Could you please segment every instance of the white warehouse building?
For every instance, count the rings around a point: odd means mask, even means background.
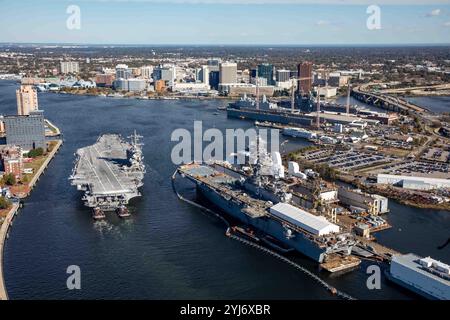
[[[413,176],[392,175],[388,174],[377,174],[377,184],[386,184],[397,185],[407,189],[424,190],[428,190],[440,188],[450,188],[450,179],[433,178]]]
[[[273,215],[288,221],[294,225],[315,235],[321,236],[326,235],[332,233],[338,233],[340,230],[339,226],[332,223],[328,221],[325,217],[321,216],[316,216],[303,210],[286,203],[278,203],[270,208],[270,213]]]

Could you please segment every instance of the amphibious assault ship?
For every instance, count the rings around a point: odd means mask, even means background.
[[[83,201],[85,206],[93,208],[93,215],[94,219],[101,219],[105,217],[104,211],[116,211],[120,217],[128,217],[129,213],[126,207],[130,199],[141,195],[138,189],[143,185],[143,179],[145,172],[145,166],[143,162],[142,145],[139,141],[142,137],[135,133],[129,137],[130,143],[117,134],[105,134],[100,136],[95,144],[77,150],[76,155],[77,157],[73,172],[69,179],[72,185],[76,186],[77,190],[84,191]]]
[[[346,269],[358,265],[361,261],[350,256],[352,247],[356,242],[352,235],[341,230],[339,226],[327,220],[325,216],[321,216],[310,213],[292,204],[290,200],[292,195],[286,190],[286,184],[282,181],[283,173],[279,170],[281,166],[279,153],[272,164],[273,170],[263,170],[259,156],[256,164],[252,166],[251,173],[247,174],[233,166],[228,162],[215,162],[207,164],[190,163],[179,167],[178,173],[194,183],[199,194],[234,219],[253,230],[259,239],[277,249],[288,251],[295,250],[324,265],[338,256],[344,258],[339,261],[347,261],[347,264],[341,263],[338,267],[330,265],[328,270]]]

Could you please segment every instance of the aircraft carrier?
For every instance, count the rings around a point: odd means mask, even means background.
[[[123,139],[119,134],[105,134],[100,136],[95,144],[77,150],[76,154],[77,158],[75,164],[72,175],[70,176],[71,184],[77,187],[77,190],[84,191],[83,201],[85,206],[93,208],[93,215],[94,219],[101,219],[105,217],[105,211],[116,211],[120,217],[125,217],[130,215],[126,206],[130,199],[141,195],[138,189],[143,185],[143,179],[145,172],[145,166],[143,162],[142,145],[139,141],[142,137],[135,133],[129,137],[130,141]]]

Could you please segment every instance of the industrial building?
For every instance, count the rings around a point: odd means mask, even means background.
[[[284,219],[306,231],[318,236],[327,235],[331,233],[337,233],[340,231],[340,227],[330,222],[324,217],[320,216],[316,216],[296,207],[289,204],[283,203],[278,203],[270,208],[270,213],[275,216]]]
[[[399,186],[406,189],[423,190],[429,190],[441,188],[450,188],[450,179],[432,178],[427,177],[411,176],[398,175],[384,174],[377,174],[377,184],[387,184]]]
[[[349,207],[355,207],[360,208],[365,210],[369,213],[377,215],[378,214],[383,214],[389,212],[388,205],[388,198],[378,195],[365,193],[358,189],[351,189],[344,187],[339,187],[338,192],[338,197],[341,203]]]
[[[39,148],[46,149],[45,132],[45,128],[43,111],[33,111],[27,116],[19,115],[5,116],[4,119],[6,135],[6,143],[10,145],[15,145],[20,147],[24,150],[29,150]]]

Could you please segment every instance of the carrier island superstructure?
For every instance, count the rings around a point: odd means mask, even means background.
[[[143,162],[142,145],[139,141],[141,137],[135,133],[129,137],[129,142],[124,139],[118,134],[105,134],[100,136],[95,144],[77,150],[76,154],[77,158],[75,164],[72,175],[70,176],[71,184],[77,187],[77,189],[84,192],[83,201],[85,206],[92,208],[94,212],[93,217],[98,220],[105,217],[104,211],[116,211],[122,218],[130,215],[126,206],[130,199],[141,195],[138,189],[143,185],[143,179],[145,172],[145,166]]]
[[[351,256],[352,248],[356,242],[352,235],[336,224],[331,222],[324,216],[313,214],[293,204],[290,200],[290,194],[283,189],[285,182],[277,177],[263,174],[264,170],[260,160],[259,163],[252,165],[253,172],[247,174],[226,162],[216,162],[199,164],[195,163],[183,165],[178,168],[178,173],[194,183],[199,194],[228,215],[240,225],[250,229],[252,234],[264,243],[279,249],[290,251],[295,250],[324,265],[328,262],[339,260],[340,266],[329,267],[328,270],[346,269],[358,265],[361,261]],[[278,153],[278,162],[282,163]]]

